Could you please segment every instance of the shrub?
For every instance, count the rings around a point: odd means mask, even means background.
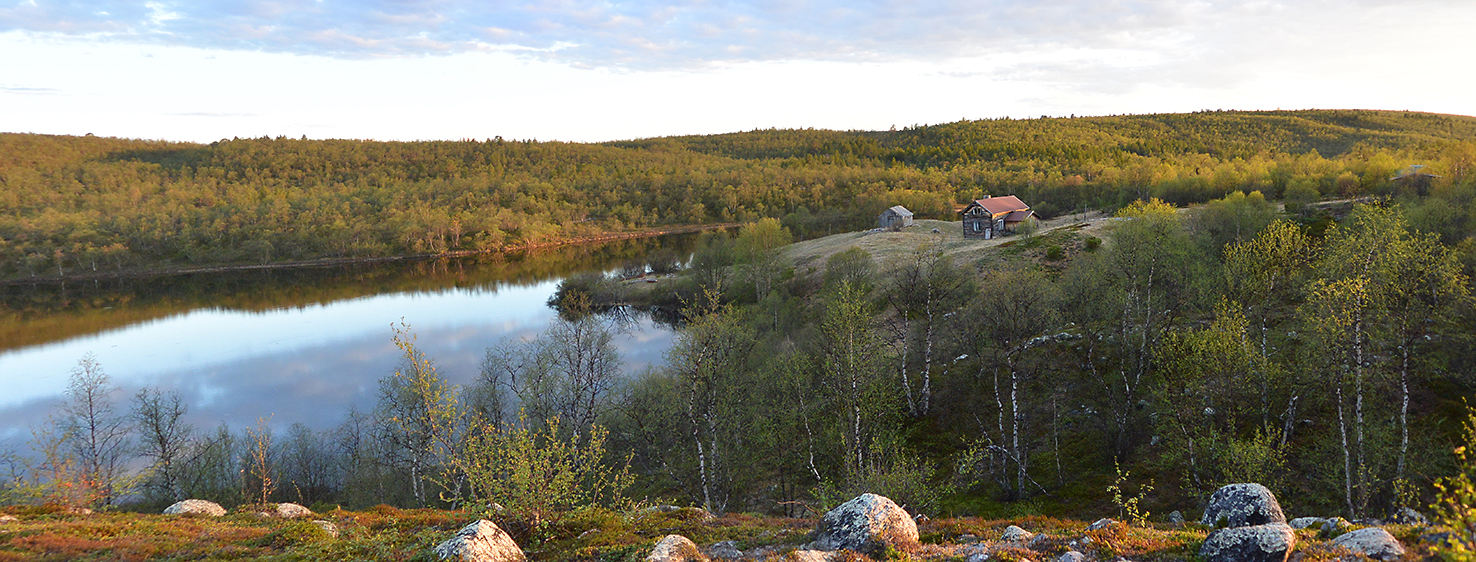
[[[1086,251],[1090,252],[1094,252],[1101,246],[1102,240],[1096,237],[1088,237],[1085,242],[1085,247]]]
[[[1055,261],[1064,258],[1064,251],[1059,245],[1052,245],[1047,248],[1046,255],[1047,260]]]
[[[456,502],[484,506],[492,502],[502,505],[510,514],[527,522],[534,538],[543,535],[547,525],[578,507],[621,504],[623,491],[634,480],[625,466],[617,470],[604,463],[606,430],[597,426],[581,428],[583,435],[562,430],[559,419],[550,418],[542,428],[522,417],[513,427],[489,427],[468,436],[464,449],[453,457],[452,462],[460,473],[464,474],[469,488]]]

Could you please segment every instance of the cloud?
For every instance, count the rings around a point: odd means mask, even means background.
[[[60,90],[52,88],[17,86],[0,86],[0,92],[28,95],[52,95],[60,93]]]
[[[950,59],[1012,54],[1047,49],[1102,49],[1193,56],[1196,50],[1235,51],[1240,43],[1267,40],[1266,30],[1306,29],[1343,22],[1363,11],[1388,7],[1388,2],[1304,2],[1291,6],[1270,2],[1229,3],[1156,0],[1099,1],[965,0],[918,2],[899,0],[696,0],[608,2],[601,0],[189,0],[126,1],[28,0],[0,9],[0,31],[19,30],[209,48],[257,50],[351,58],[421,55],[475,51],[506,51],[583,67],[606,67],[635,70],[703,68],[758,61],[802,60],[865,62]],[[1428,13],[1460,7],[1451,2],[1427,2],[1426,6],[1408,5],[1403,9]]]

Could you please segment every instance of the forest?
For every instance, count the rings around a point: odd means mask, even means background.
[[[865,227],[886,207],[901,203],[924,218],[947,218],[958,204],[985,195],[1019,195],[1044,218],[1087,209],[1115,210],[1131,202],[1155,197],[1177,205],[1202,203],[1237,191],[1293,200],[1395,194],[1399,187],[1391,179],[1411,164],[1444,178],[1464,178],[1476,157],[1476,118],[1410,112],[1309,110],[963,121],[889,131],[758,130],[740,133],[585,144],[502,140],[411,142],[270,138],[222,140],[208,145],[109,138],[0,133],[0,281],[90,277],[213,266],[512,250],[613,233],[672,226],[779,219],[801,239]],[[1459,229],[1433,208],[1411,212],[1411,222],[1454,243]]]

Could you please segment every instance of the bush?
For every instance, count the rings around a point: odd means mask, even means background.
[[[1085,242],[1085,247],[1086,251],[1090,252],[1094,252],[1101,246],[1102,240],[1096,237],[1088,237]]]
[[[1056,261],[1064,258],[1064,251],[1059,245],[1052,245],[1047,248],[1046,255],[1046,260]]]
[[[1435,524],[1450,533],[1438,550],[1441,557],[1451,562],[1476,562],[1476,484],[1471,477],[1476,473],[1476,462],[1468,455],[1476,445],[1476,408],[1467,405],[1468,417],[1464,424],[1464,444],[1453,449],[1460,468],[1457,474],[1441,479],[1434,484],[1438,492],[1436,504],[1431,505]]]
[[[550,418],[542,428],[523,418],[515,426],[503,428],[490,427],[467,437],[464,449],[453,456],[452,463],[465,477],[469,488],[457,503],[485,506],[492,502],[502,505],[510,514],[527,522],[534,538],[543,534],[547,526],[576,508],[597,505],[617,506],[623,502],[622,493],[634,480],[625,466],[616,471],[604,462],[607,431],[597,426],[578,428],[584,435],[570,434],[556,418]]]

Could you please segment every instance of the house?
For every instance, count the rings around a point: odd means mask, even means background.
[[[896,230],[914,225],[913,213],[901,205],[897,205],[885,210],[880,216],[878,221],[880,228]]]
[[[1422,172],[1424,165],[1410,165],[1389,179],[1399,187],[1399,191],[1407,193],[1415,193],[1421,196],[1427,196],[1432,180],[1441,176]]]
[[[978,238],[991,239],[1009,232],[1015,232],[1021,224],[1031,223],[1038,220],[1030,208],[1014,195],[998,197],[986,197],[972,202],[961,211],[964,233],[965,238]]]

